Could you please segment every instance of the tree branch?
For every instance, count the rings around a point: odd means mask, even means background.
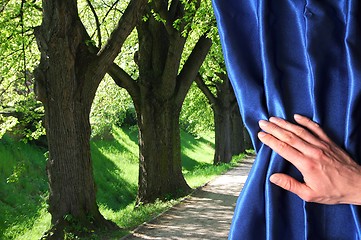
[[[107,42],[101,49],[98,53],[100,65],[105,66],[110,66],[121,50],[122,45],[134,28],[137,22],[140,18],[142,11],[146,5],[148,0],[131,0],[128,6],[123,15],[119,21],[117,26],[111,35]]]
[[[92,35],[91,36],[92,39],[93,37],[98,30],[99,28],[100,30],[100,26],[102,26],[105,21],[105,20],[109,14],[118,3],[121,0],[116,0],[118,1],[115,1],[110,7],[106,2],[102,1],[103,5],[109,7],[109,8],[99,24],[99,26],[95,32],[94,31]],[[124,12],[120,11],[118,11],[122,13],[120,14],[124,14]],[[115,10],[117,10],[116,8]],[[101,47],[100,45],[99,47]]]
[[[207,98],[209,102],[213,105],[216,104],[217,100],[217,98],[210,90],[205,83],[201,75],[198,73],[195,79],[195,81],[198,87],[204,94]]]
[[[101,48],[102,42],[102,38],[101,34],[100,25],[99,19],[94,7],[90,1],[91,0],[86,0],[86,1],[90,8],[93,14],[95,19],[97,32],[98,38],[98,47]]]
[[[43,11],[42,7],[37,5],[36,2],[38,0],[33,0],[32,3],[33,4],[35,5],[32,5],[35,9],[42,12]]]
[[[132,77],[116,64],[114,62],[110,67],[108,73],[112,78],[116,84],[117,85],[122,88],[126,89],[134,101],[138,101],[140,97],[140,91],[139,87],[137,83]]]
[[[159,12],[160,17],[161,17],[168,22],[169,18],[167,10],[168,7],[166,6],[168,5],[167,1],[163,0],[154,0],[151,2],[154,7],[154,9],[158,14]]]
[[[207,32],[200,37],[200,38],[196,44],[192,52],[185,63],[177,79],[177,84],[178,92],[176,97],[178,102],[183,102],[184,99],[193,81],[198,73],[199,69],[208,53],[212,43],[211,39],[207,38]]]
[[[20,10],[20,20],[21,28],[22,46],[22,57],[23,65],[24,79],[24,83],[29,93],[30,91],[29,86],[26,84],[27,80],[26,68],[27,62],[25,48],[25,39],[24,41],[25,35],[24,17],[24,10],[25,0],[22,0]]]
[[[176,17],[176,15],[178,11],[178,6],[180,3],[180,1],[178,0],[173,0],[171,3],[170,7],[169,8],[169,13],[170,19],[175,19]]]
[[[1,13],[5,10],[6,6],[10,1],[11,0],[5,0],[7,1],[4,0],[0,6],[0,13]]]
[[[161,88],[159,88],[159,95],[164,97],[163,98],[165,99],[174,94],[174,92],[177,86],[177,81],[170,81],[170,79],[176,79],[179,71],[182,54],[184,47],[186,39],[180,36],[180,33],[179,35],[179,39],[176,39],[176,36],[173,36],[173,39],[170,43],[168,50],[163,72],[161,78]]]
[[[216,75],[223,81],[229,81],[228,76],[224,73],[216,72],[215,75]]]
[[[2,97],[2,96],[6,91],[7,93],[7,91],[12,85],[13,84],[17,81],[15,80],[12,81],[8,84],[9,85],[2,89],[2,91],[0,93],[0,97]]]
[[[175,30],[172,25],[173,21],[173,20],[170,16],[169,12],[168,11],[168,1],[162,0],[154,0],[153,2],[152,0],[152,5],[156,14],[157,12],[161,18],[165,20],[164,25],[168,33],[169,34],[171,35]]]
[[[23,114],[19,112],[15,112],[16,111],[12,112],[0,112],[0,116],[1,115],[5,117],[14,117],[18,119],[22,118],[23,116]]]

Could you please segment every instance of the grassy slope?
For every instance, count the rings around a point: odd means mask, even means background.
[[[46,159],[44,155],[44,150],[27,145],[15,142],[5,138],[0,141],[0,239],[38,239],[49,228],[50,216],[46,211],[47,185],[45,170]],[[169,207],[174,202],[160,203],[134,210],[134,203],[137,189],[138,171],[138,150],[136,133],[132,131],[114,128],[114,140],[93,141],[91,146],[93,159],[95,180],[97,185],[97,198],[101,211],[105,217],[114,221],[120,226],[129,229],[150,218]],[[193,187],[199,186],[230,167],[225,165],[214,167],[212,163],[214,144],[212,137],[206,135],[198,139],[182,131],[182,147],[183,171],[188,183]],[[127,231],[121,231],[114,234],[114,238],[123,235]]]
[[[0,239],[10,239],[21,232],[25,228],[30,226],[44,216],[46,206],[45,201],[47,194],[48,185],[46,180],[44,151],[21,143],[14,142],[9,139],[4,138],[0,143],[0,232]]]

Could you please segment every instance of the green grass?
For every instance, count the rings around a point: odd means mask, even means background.
[[[0,239],[22,239],[26,240],[39,239],[50,226],[50,215],[47,211],[46,201],[48,194],[47,179],[45,169],[46,162],[44,154],[46,150],[10,140],[4,137],[0,142]],[[96,140],[91,142],[92,155],[94,168],[94,175],[97,187],[97,199],[100,210],[105,217],[113,221],[125,230],[109,233],[102,233],[91,239],[118,239],[136,226],[154,217],[164,211],[177,202],[177,199],[166,202],[157,202],[151,205],[142,206],[135,208],[135,199],[137,190],[138,172],[138,155],[137,136],[135,131],[114,127],[113,132],[114,140]],[[212,166],[214,147],[213,133],[205,134],[201,137],[196,139],[186,132],[182,132],[182,158],[183,172],[188,183],[191,187],[195,188],[204,184],[212,178],[230,168],[233,164],[226,164],[218,166]]]
[[[44,150],[20,143],[12,141],[11,139],[4,137],[0,143],[0,232],[0,239],[12,239],[16,236],[21,236],[27,229],[35,227],[40,228],[37,225],[38,220],[44,218],[44,212],[45,204],[48,193],[48,188],[45,170],[45,163]],[[43,232],[48,226],[48,225],[38,231]]]

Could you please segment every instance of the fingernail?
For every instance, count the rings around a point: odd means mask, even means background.
[[[298,114],[294,114],[294,118],[295,120],[299,120],[302,119],[302,116]]]
[[[275,117],[270,117],[269,120],[271,122],[276,122],[278,119]]]
[[[277,123],[280,122],[280,118],[275,117],[271,117],[270,116],[269,121],[273,123]]]
[[[259,132],[258,135],[259,138],[262,138],[266,136],[267,134],[264,132]]]
[[[280,178],[276,175],[271,175],[270,177],[270,181],[275,184],[277,184],[280,180]]]
[[[268,121],[264,120],[260,120],[259,123],[259,125],[261,128],[266,126],[268,123]]]

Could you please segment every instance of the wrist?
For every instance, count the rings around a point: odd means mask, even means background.
[[[356,205],[361,205],[361,166],[357,164],[356,164],[355,168],[353,172],[352,182],[349,184],[353,187],[351,187],[349,193],[348,191],[349,199],[346,203]]]

